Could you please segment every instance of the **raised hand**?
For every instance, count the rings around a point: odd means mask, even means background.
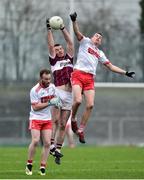
[[[47,30],[50,30],[51,28],[49,21],[49,17],[47,20],[46,18],[46,24]]]
[[[70,17],[73,22],[75,22],[77,17],[77,13],[75,12],[71,14],[70,13]]]

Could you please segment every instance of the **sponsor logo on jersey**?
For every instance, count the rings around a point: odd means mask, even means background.
[[[98,51],[95,50],[89,47],[88,49],[88,53],[90,53],[90,54],[95,56],[96,58],[100,58],[100,56],[98,52]]]
[[[54,98],[54,95],[49,95],[51,96],[47,96],[41,97],[41,103],[43,103],[47,102],[51,99]]]
[[[60,67],[64,67],[68,65],[69,64],[71,64],[71,61],[69,59],[65,59],[66,62],[62,62],[60,63]]]

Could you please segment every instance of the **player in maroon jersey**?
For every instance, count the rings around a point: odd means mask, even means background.
[[[55,44],[53,35],[52,30],[49,23],[49,19],[47,19],[46,22],[47,29],[48,35],[47,33],[48,40],[49,60],[51,66],[51,70],[53,74],[54,79],[54,83],[58,90],[60,98],[62,103],[62,107],[60,110],[56,108],[53,109],[53,115],[54,119],[53,128],[53,132],[51,140],[51,152],[55,157],[55,162],[60,165],[60,159],[63,155],[61,153],[61,148],[64,141],[65,131],[66,124],[69,118],[71,112],[72,104],[72,89],[70,81],[71,74],[73,71],[73,64],[74,48],[72,40],[69,33],[64,25],[64,23],[61,27],[60,30],[66,42],[66,52],[61,44]],[[58,128],[57,134],[56,136],[56,129]]]

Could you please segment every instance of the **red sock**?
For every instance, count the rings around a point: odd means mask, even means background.
[[[27,164],[32,164],[33,160],[27,160]]]
[[[42,163],[41,162],[40,167],[41,167],[45,168],[46,166],[46,164]]]

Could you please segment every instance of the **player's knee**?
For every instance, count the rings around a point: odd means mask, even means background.
[[[77,98],[76,100],[75,98],[75,103],[76,105],[80,105],[82,101],[82,99],[81,98]]]
[[[65,126],[67,126],[63,123],[60,123],[60,130],[63,131],[65,130]]]
[[[56,117],[54,118],[53,119],[53,124],[54,122],[57,126],[58,124],[59,119]]]
[[[37,146],[39,142],[39,138],[34,138],[32,141],[33,145],[36,146]]]
[[[85,107],[89,110],[93,109],[94,105],[93,102],[92,104],[89,104]]]
[[[43,146],[46,148],[49,148],[51,144],[50,141],[45,141],[47,142],[44,142]]]

